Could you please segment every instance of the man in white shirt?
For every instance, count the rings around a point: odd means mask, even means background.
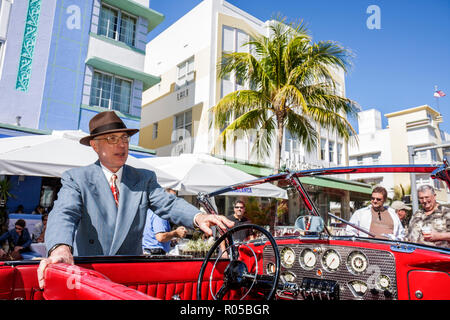
[[[394,240],[402,240],[404,237],[404,229],[398,216],[392,208],[383,206],[387,198],[387,192],[385,188],[378,186],[373,189],[371,197],[371,204],[367,207],[357,210],[351,217],[350,222],[366,230],[375,235],[376,238],[382,238]],[[347,235],[351,235],[364,237],[368,237],[369,235],[348,225],[346,231]]]

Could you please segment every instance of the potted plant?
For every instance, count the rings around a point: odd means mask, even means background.
[[[191,255],[194,257],[205,257],[207,253],[214,243],[214,239],[211,237],[207,239],[203,238],[201,233],[199,233],[195,232],[192,239],[188,241],[180,247],[180,253],[184,255]],[[215,257],[216,253],[211,256]]]

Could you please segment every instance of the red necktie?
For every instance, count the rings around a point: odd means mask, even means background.
[[[117,177],[114,173],[111,178],[112,181],[111,188],[112,193],[117,207],[118,207],[119,203],[119,190],[116,183]]]

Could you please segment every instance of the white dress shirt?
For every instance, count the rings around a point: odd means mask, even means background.
[[[123,167],[122,167],[115,173],[112,172],[102,164],[100,163],[104,174],[111,188],[112,184],[112,175],[114,174],[117,176],[116,183],[120,195],[120,184],[122,176],[123,171]]]
[[[371,224],[372,220],[371,205],[367,206],[369,207],[362,208],[354,212],[350,220],[350,222],[358,226],[363,228],[368,231],[370,231]],[[392,240],[403,240],[405,234],[404,229],[398,216],[392,208],[388,207],[387,209],[393,221],[394,226],[393,230],[393,234],[390,234],[389,237]],[[365,233],[360,231],[348,225],[346,228],[346,234],[348,235],[366,237],[370,237]]]

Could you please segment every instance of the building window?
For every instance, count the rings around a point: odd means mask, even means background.
[[[190,110],[177,115],[176,114],[174,121],[175,121],[174,125],[176,132],[176,136],[175,134],[176,141],[172,141],[175,142],[189,138],[192,136],[192,110]]]
[[[3,57],[4,45],[4,41],[0,40],[0,79],[2,74]],[[1,0],[0,3],[1,5]]]
[[[238,52],[250,52],[255,53],[255,48],[248,44],[248,43],[251,38],[248,34],[243,31],[239,29],[226,26],[223,26],[222,31],[222,58],[227,54]],[[227,74],[222,77],[221,92],[221,98],[232,92],[246,88],[256,89],[256,85],[252,83],[248,83],[241,77],[237,76],[235,72],[230,72],[232,73]]]
[[[105,108],[119,111],[125,113],[129,113],[131,101],[132,81],[98,71],[94,71],[94,75],[91,90],[90,101],[90,105],[99,106]]]
[[[378,164],[379,162],[380,154],[378,153],[374,154],[371,155],[372,159],[372,164]]]
[[[343,149],[343,145],[341,143],[337,143],[337,165],[341,165],[342,163],[342,159],[343,153],[342,155],[343,150],[341,149]]]
[[[432,149],[430,150],[431,156],[431,162],[436,163],[434,162],[438,162],[438,155],[436,151],[436,149]]]
[[[130,46],[134,46],[135,44],[136,25],[137,19],[134,17],[118,9],[102,4],[100,15],[98,31],[98,35],[103,35],[109,38],[125,43]]]
[[[194,69],[194,57],[191,58],[183,62],[177,66],[177,82],[181,84],[185,83],[193,79]]]
[[[333,162],[334,160],[334,143],[333,141],[329,141],[328,143],[329,155],[329,162]]]
[[[320,139],[320,160],[325,160],[326,154],[326,139]]]
[[[295,153],[299,154],[301,150],[301,146],[300,141],[297,140],[291,133],[288,129],[285,129],[285,150],[286,152]]]
[[[136,23],[136,19],[133,17],[127,14],[122,13],[124,14],[121,15],[121,20],[119,36],[119,41],[123,42],[130,46],[134,46],[135,42]]]
[[[158,135],[158,122],[155,122],[153,125],[152,139],[154,140],[157,139]]]
[[[363,156],[357,156],[357,165],[363,165],[364,163],[364,161],[363,158],[364,160]]]

